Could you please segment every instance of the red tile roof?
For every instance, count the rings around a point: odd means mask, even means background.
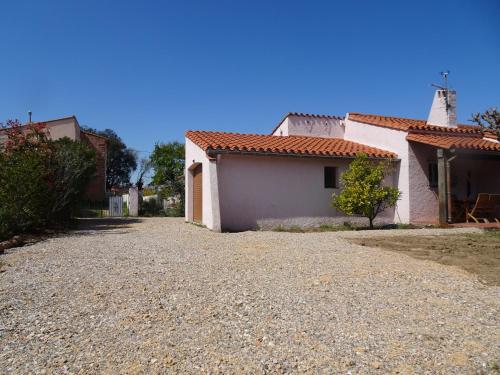
[[[490,151],[500,151],[500,144],[495,141],[495,134],[488,131],[484,131],[481,127],[473,125],[464,125],[460,124],[455,128],[451,128],[431,125],[427,125],[426,120],[419,120],[385,116],[355,113],[349,113],[348,119],[354,121],[379,126],[391,128],[408,132],[406,139],[409,141],[422,143],[447,149],[464,149]]]
[[[406,138],[409,141],[421,143],[447,149],[467,149],[471,150],[494,151],[500,152],[500,143],[490,140],[485,139],[480,136],[462,135],[445,135],[441,134],[420,132],[421,133],[409,133]]]
[[[397,129],[402,130],[408,130],[410,126],[421,126],[426,124],[426,121],[422,120],[418,120],[402,118],[377,115],[369,114],[353,113],[349,113],[348,118],[350,120],[363,123],[385,127]]]
[[[298,155],[303,156],[336,157],[340,156],[347,157],[353,157],[358,153],[363,152],[374,158],[394,158],[398,156],[394,153],[354,142],[336,138],[327,138],[300,136],[279,136],[247,134],[201,131],[188,131],[185,136],[205,151],[225,151],[255,153],[262,153],[280,155]]]
[[[480,126],[468,125],[459,125],[455,128],[450,128],[441,126],[427,125],[425,120],[410,119],[397,117],[385,116],[369,114],[353,113],[349,113],[348,119],[357,122],[406,131],[413,130],[429,130],[438,132],[451,133],[477,134],[482,132]]]

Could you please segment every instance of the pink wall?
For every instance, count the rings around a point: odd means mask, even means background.
[[[424,223],[437,224],[439,220],[439,213],[438,194],[437,187],[430,187],[428,177],[428,166],[429,162],[437,162],[436,152],[436,148],[418,143],[410,143],[409,151],[410,189],[409,193],[410,203],[410,221],[413,223]]]
[[[331,195],[340,189],[324,189],[324,166],[337,166],[339,174],[345,170],[350,160],[346,159],[317,159],[286,157],[242,156],[226,154],[221,156],[218,165],[219,194],[221,225],[224,230],[239,230],[252,229],[257,227],[266,228],[272,228],[279,225],[290,226],[294,225],[305,226],[315,226],[325,223],[341,223],[345,221],[367,223],[367,219],[347,217],[331,207]],[[386,215],[379,217],[379,221],[392,222],[393,212],[389,211]]]

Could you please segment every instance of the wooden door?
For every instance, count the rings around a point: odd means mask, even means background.
[[[198,223],[202,223],[202,166],[200,163],[193,171],[193,221]]]

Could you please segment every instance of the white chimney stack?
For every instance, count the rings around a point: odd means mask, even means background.
[[[435,93],[431,109],[428,117],[427,124],[431,125],[457,128],[456,111],[456,91],[442,88],[439,88]]]

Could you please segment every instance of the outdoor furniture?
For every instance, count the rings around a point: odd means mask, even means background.
[[[475,200],[465,199],[458,199],[454,197],[452,197],[452,204],[451,208],[452,212],[452,218],[453,222],[457,223],[460,222],[465,222],[466,220],[467,214],[467,210],[472,208],[475,203]]]
[[[467,210],[466,217],[466,221],[469,222],[469,217],[477,223],[480,223],[480,219],[481,220],[486,223],[493,221],[500,223],[499,219],[496,216],[496,209],[499,204],[500,206],[500,194],[479,193],[476,201],[471,211]]]

